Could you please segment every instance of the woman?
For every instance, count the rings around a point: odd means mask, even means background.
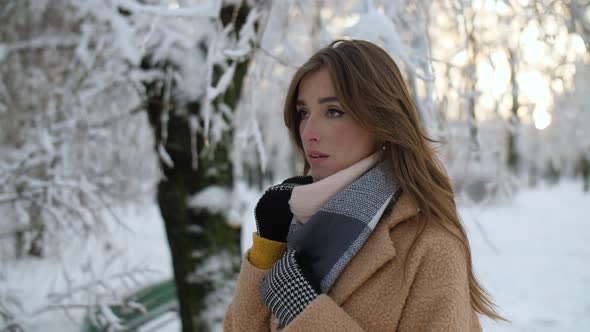
[[[394,331],[464,331],[481,330],[477,313],[502,320],[473,273],[468,240],[458,216],[449,179],[429,144],[418,113],[396,64],[381,48],[369,42],[339,40],[320,50],[298,69],[293,78],[286,97],[284,119],[292,139],[305,161],[304,176],[294,177],[268,189],[258,203],[255,211],[257,227],[252,248],[245,255],[233,300],[228,307],[224,323],[226,331],[261,331],[281,329],[288,331]]]

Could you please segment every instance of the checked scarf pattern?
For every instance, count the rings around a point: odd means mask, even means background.
[[[398,185],[386,169],[386,164],[382,161],[335,195],[305,223],[301,223],[295,217],[291,223],[287,240],[288,248],[301,253],[307,258],[305,263],[310,269],[313,276],[312,284],[319,286],[322,293],[327,293],[346,266],[358,252],[370,235],[386,209],[393,207],[401,193]]]
[[[282,329],[285,326],[304,310],[307,305],[317,297],[317,293],[306,279],[296,260],[296,252],[292,250],[287,250],[283,257],[279,259],[265,277],[260,286],[260,291],[263,296],[264,303],[270,308],[279,321],[278,329]]]

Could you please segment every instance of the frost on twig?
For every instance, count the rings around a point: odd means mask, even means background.
[[[103,220],[102,211],[109,211],[112,204],[144,197],[146,190],[146,182],[137,180],[154,177],[156,170],[151,153],[149,125],[137,115],[141,107],[140,97],[136,88],[141,76],[133,74],[133,65],[140,58],[120,39],[131,37],[135,32],[107,2],[98,1],[74,2],[64,0],[44,3],[22,2],[4,8],[0,15],[5,33],[0,48],[0,133],[0,211],[6,218],[0,219],[0,256],[48,255],[59,249],[60,242],[47,240],[58,235],[73,236],[87,236],[93,232],[100,232]],[[16,17],[29,17],[25,30]]]

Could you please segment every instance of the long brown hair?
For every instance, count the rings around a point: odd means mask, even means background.
[[[284,121],[289,130],[291,138],[300,153],[304,154],[299,129],[299,118],[295,106],[300,81],[307,74],[325,68],[329,71],[336,91],[336,96],[343,109],[349,114],[362,126],[372,131],[379,145],[385,147],[385,158],[389,159],[393,174],[403,191],[410,194],[416,201],[425,220],[434,220],[461,241],[467,257],[471,303],[476,311],[495,320],[506,320],[496,312],[494,304],[475,276],[472,267],[471,252],[466,233],[461,223],[457,212],[450,180],[430,144],[416,107],[407,88],[400,71],[391,57],[379,47],[367,41],[355,40],[337,40],[316,53],[296,71],[289,87],[284,107]],[[409,251],[413,251],[426,226],[424,222],[413,241]],[[310,169],[304,157],[305,163],[304,174]]]

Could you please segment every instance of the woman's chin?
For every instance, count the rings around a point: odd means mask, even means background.
[[[311,170],[311,174],[314,182],[320,181],[332,175],[337,172],[330,171],[323,169],[314,169],[312,168]]]
[[[319,181],[325,177],[323,174],[324,172],[321,170],[312,167],[310,170],[312,178],[313,178],[313,182],[315,182]]]

